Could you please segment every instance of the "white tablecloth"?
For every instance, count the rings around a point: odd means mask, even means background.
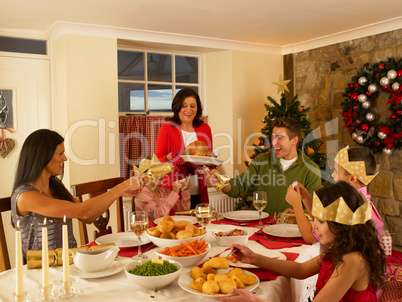
[[[183,290],[176,281],[167,287],[156,292],[142,289],[137,286],[127,279],[124,270],[116,274],[102,278],[88,279],[76,278],[75,285],[78,295],[73,301],[93,302],[112,301],[136,301],[140,302],[147,301],[168,301],[181,302],[216,301],[211,298],[193,294]],[[302,288],[301,283],[291,282],[290,278],[280,276],[274,281],[267,281],[261,282],[260,286],[254,291],[257,295],[275,302],[281,302],[296,301],[291,297],[298,297]],[[24,270],[24,287],[28,294],[29,302],[39,301],[39,288],[41,280],[41,269],[32,269],[28,270],[25,265]],[[12,295],[15,291],[16,277],[15,269],[0,273],[0,301],[13,301]],[[219,253],[224,251],[227,247],[218,247],[212,235],[212,231],[233,229],[234,226],[210,224],[207,229],[207,234],[206,241],[212,244],[212,248],[205,259],[201,263],[207,259],[207,257],[212,257]],[[50,279],[53,284],[56,298],[60,292],[60,281],[62,277],[62,267],[50,267]],[[281,251],[298,253],[302,255],[309,254],[310,246],[303,245],[298,247],[281,249],[276,251]],[[258,243],[254,241],[249,241],[247,245],[251,248],[260,250],[262,246]],[[123,266],[130,262],[130,258],[119,257],[116,261]],[[187,274],[192,267],[184,267],[181,274]],[[155,256],[152,250],[145,253],[151,258]],[[243,228],[251,233],[257,230],[254,228]]]

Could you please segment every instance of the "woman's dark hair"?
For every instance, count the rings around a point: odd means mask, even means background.
[[[197,112],[194,118],[193,122],[193,126],[195,127],[199,127],[203,122],[201,119],[202,113],[203,108],[201,103],[200,98],[196,91],[191,88],[184,88],[177,92],[172,102],[172,107],[173,117],[167,118],[166,120],[174,122],[175,124],[180,125],[181,121],[179,117],[179,113],[183,105],[184,100],[188,97],[192,97],[196,100],[197,106]]]
[[[14,182],[13,191],[21,185],[31,183],[37,180],[46,166],[54,156],[57,146],[64,141],[63,137],[54,131],[46,129],[40,129],[30,134],[25,141],[22,147],[18,163]],[[67,200],[74,201],[74,199],[70,193],[62,183],[60,179],[55,176],[51,176],[49,182],[50,189],[54,197]]]
[[[380,244],[377,233],[372,220],[368,220],[365,224],[345,225],[330,221],[328,221],[328,225],[331,232],[335,234],[335,238],[333,243],[325,253],[325,255],[331,254],[334,267],[339,266],[343,261],[343,256],[349,253],[357,251],[361,253],[362,257],[366,260],[370,273],[370,283],[373,288],[379,288],[385,283],[385,269],[386,261],[384,252]],[[364,197],[353,187],[348,182],[340,181],[334,184],[330,184],[317,190],[316,193],[324,207],[329,205],[340,197],[344,199],[349,208],[354,212],[365,202]]]

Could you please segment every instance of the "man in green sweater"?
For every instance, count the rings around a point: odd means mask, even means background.
[[[221,190],[230,197],[242,197],[250,191],[263,191],[267,192],[267,205],[264,211],[273,215],[275,212],[279,214],[290,206],[285,199],[288,187],[295,181],[304,185],[311,195],[315,189],[321,186],[321,180],[320,171],[317,165],[297,147],[301,139],[301,128],[299,123],[291,118],[278,118],[273,123],[273,130],[271,140],[272,144],[272,148],[269,152],[259,154],[250,164],[247,170],[238,176],[229,180],[229,183]],[[214,174],[218,170],[211,170],[208,181],[211,186],[216,186],[217,182],[217,178]]]

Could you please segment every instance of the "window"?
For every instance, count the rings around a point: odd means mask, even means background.
[[[137,113],[160,112],[171,112],[171,105],[174,95],[181,89],[185,87],[190,87],[199,93],[200,84],[199,65],[200,59],[198,56],[169,53],[161,53],[142,51],[134,51],[118,50],[118,86],[119,112],[132,112]]]

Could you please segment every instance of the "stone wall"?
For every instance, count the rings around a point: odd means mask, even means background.
[[[347,145],[356,145],[349,133],[340,114],[342,110],[341,104],[344,100],[343,94],[352,77],[367,62],[376,63],[380,61],[387,61],[388,57],[401,58],[402,54],[402,29],[398,30],[332,45],[294,54],[294,83],[295,93],[299,95],[299,99],[302,105],[311,108],[309,113],[313,126],[321,128],[321,139],[325,142],[322,149],[327,152],[330,164],[332,164],[334,156],[338,148],[342,148]],[[381,154],[376,155],[377,161],[380,166],[379,174],[368,187],[373,202],[381,214],[386,228],[391,234],[395,245],[402,246],[402,151],[398,150],[389,156]],[[328,135],[328,121],[338,123],[338,129],[333,133]],[[386,99],[377,104],[379,112],[387,112]]]

